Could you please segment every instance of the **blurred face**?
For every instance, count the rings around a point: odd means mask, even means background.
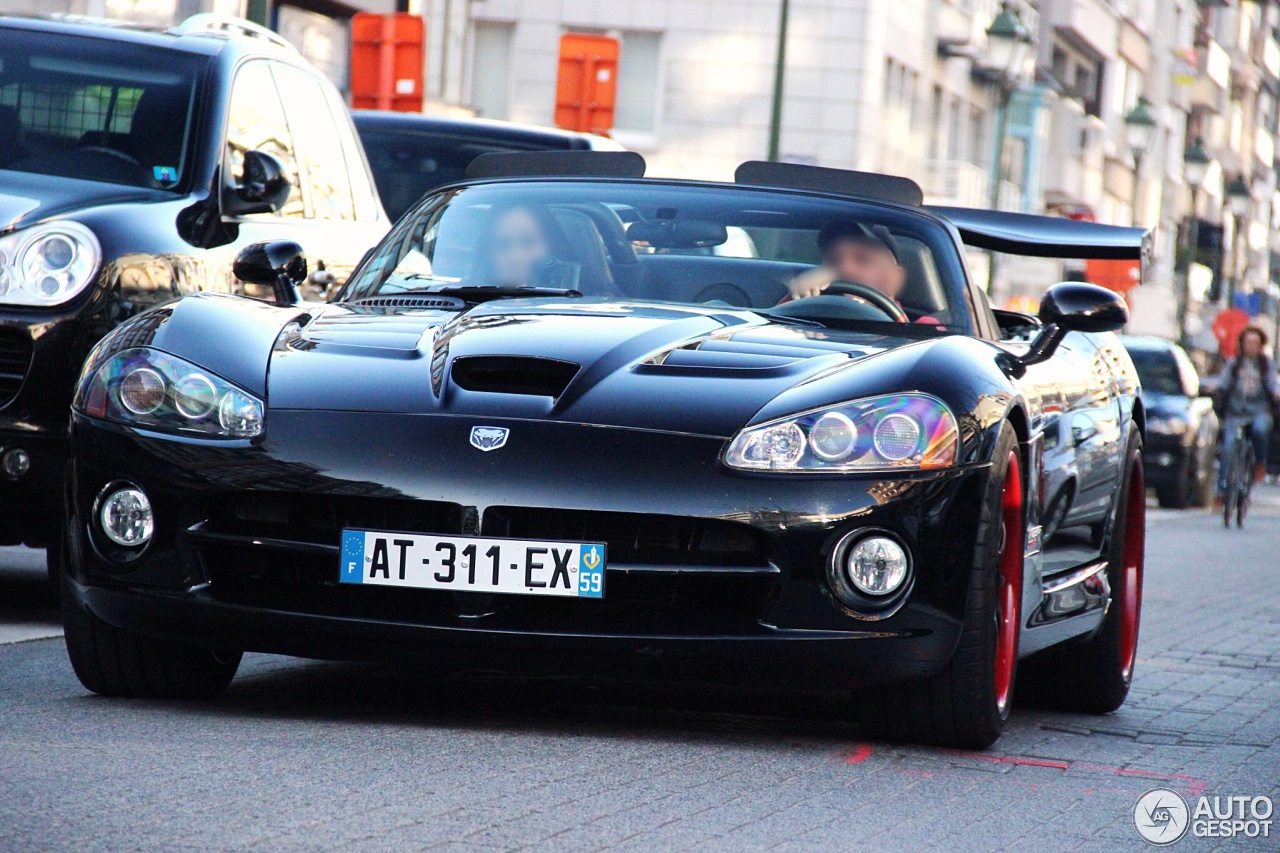
[[[523,286],[529,283],[535,266],[549,255],[549,248],[539,222],[528,209],[516,207],[501,214],[494,224],[491,239],[492,260],[491,267],[497,280],[490,284],[509,286]]]
[[[1242,354],[1248,358],[1254,358],[1258,356],[1262,349],[1262,336],[1255,332],[1245,333],[1241,342],[1241,346]]]
[[[846,238],[836,240],[828,247],[823,256],[823,264],[835,272],[837,279],[871,286],[888,296],[896,299],[902,288],[904,280],[904,271],[887,248],[873,241]]]

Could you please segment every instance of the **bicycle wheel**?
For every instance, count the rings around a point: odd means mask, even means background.
[[[1242,527],[1249,507],[1253,482],[1254,453],[1251,444],[1246,439],[1244,449],[1241,454],[1240,465],[1240,486],[1237,499],[1236,514],[1236,524],[1238,528]]]

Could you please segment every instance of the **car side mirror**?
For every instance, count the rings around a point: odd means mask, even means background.
[[[301,301],[297,288],[306,280],[308,272],[306,257],[300,245],[291,241],[270,241],[251,244],[240,251],[233,263],[233,273],[239,280],[272,288],[277,302],[282,305],[294,305]]]
[[[237,176],[235,184],[224,188],[221,199],[223,215],[236,216],[263,213],[275,213],[282,209],[289,196],[292,186],[282,162],[272,154],[258,150],[244,151],[241,175]]]
[[[1043,326],[1039,334],[1033,339],[1027,352],[1017,360],[1021,367],[1042,362],[1050,358],[1069,332],[1099,333],[1120,331],[1128,322],[1128,309],[1121,295],[1108,289],[1085,282],[1062,282],[1049,288],[1042,300],[1038,316]]]

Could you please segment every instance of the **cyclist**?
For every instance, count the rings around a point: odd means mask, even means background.
[[[1247,427],[1255,449],[1254,481],[1260,481],[1265,473],[1265,461],[1276,406],[1279,401],[1276,376],[1270,359],[1265,352],[1268,340],[1264,330],[1250,326],[1240,333],[1236,357],[1226,360],[1219,372],[1205,382],[1213,389],[1222,420],[1222,434],[1218,486],[1219,499],[1225,486],[1226,464],[1242,427]]]

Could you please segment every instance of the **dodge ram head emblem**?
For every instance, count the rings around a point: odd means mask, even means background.
[[[510,431],[506,427],[484,426],[476,426],[471,428],[470,442],[473,447],[485,452],[495,450],[505,445]]]

